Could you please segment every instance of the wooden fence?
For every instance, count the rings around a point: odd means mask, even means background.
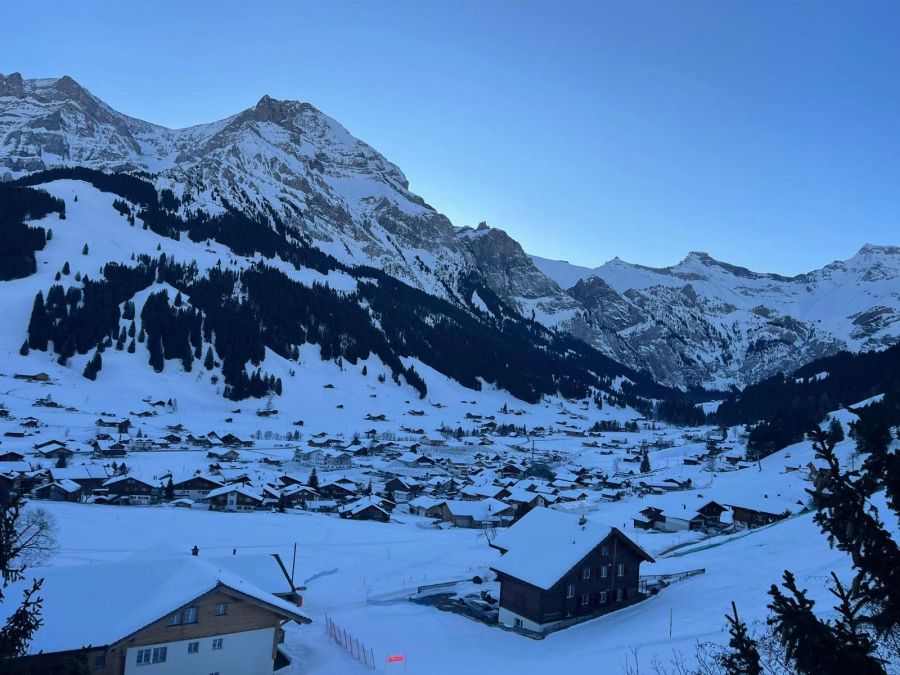
[[[362,643],[345,630],[336,625],[330,618],[326,616],[325,621],[326,634],[330,637],[348,653],[355,659],[368,668],[375,670],[376,668],[374,654],[373,650]]]

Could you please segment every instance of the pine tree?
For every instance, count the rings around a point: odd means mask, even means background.
[[[19,351],[20,355],[25,356],[29,355],[29,347],[28,340],[26,339],[21,346]]]
[[[132,338],[128,345],[127,352],[132,354],[135,353],[136,347],[134,338],[133,340]]]
[[[43,294],[39,291],[35,297],[28,329],[28,343],[31,348],[43,351],[47,350],[50,334],[51,322],[45,308]]]
[[[82,375],[89,380],[96,380],[97,373],[102,369],[102,360],[99,348],[98,348],[91,359],[86,365]]]
[[[208,348],[204,362],[204,368],[207,370],[212,370],[214,367],[214,359],[212,349],[212,347],[208,347]]]
[[[87,243],[85,243],[82,250],[82,255],[88,255],[89,251],[89,248]]]
[[[175,498],[175,491],[173,482],[170,476],[164,488],[165,496],[166,501],[173,501]]]
[[[732,602],[732,615],[726,615],[730,637],[729,646],[731,650],[723,655],[721,664],[727,675],[762,675],[762,668],[760,662],[760,656],[756,642],[750,637],[746,624],[740,620],[735,603]]]
[[[829,424],[828,431],[828,439],[834,444],[840,443],[845,439],[845,435],[843,427],[840,421],[836,418],[832,418]]]
[[[808,598],[805,591],[797,588],[795,578],[791,572],[785,570],[783,585],[788,594],[783,593],[773,584],[769,592],[773,599],[769,606],[772,614],[767,621],[785,649],[786,656],[792,663],[797,673],[804,675],[844,675],[848,673],[863,675],[879,675],[885,672],[881,662],[872,655],[873,645],[854,634],[849,641],[844,638],[847,628],[838,630],[831,623],[820,620],[813,612],[814,602]]]
[[[640,471],[645,474],[651,472],[651,466],[647,449],[645,448],[642,452],[642,456],[640,466]]]
[[[817,511],[814,520],[826,535],[830,544],[849,554],[855,568],[861,576],[860,590],[869,606],[872,624],[880,634],[900,626],[900,547],[876,516],[869,503],[869,497],[884,484],[890,504],[894,496],[892,483],[887,478],[900,468],[900,457],[895,453],[886,452],[891,439],[889,431],[875,424],[860,437],[857,429],[857,445],[869,454],[862,471],[844,472],[834,452],[834,445],[824,432],[817,431],[813,434],[816,456],[827,463],[826,480],[809,492]]]
[[[162,342],[159,334],[158,333],[151,336],[148,341],[149,359],[149,363],[153,368],[155,372],[161,372],[164,368],[164,362]]]
[[[68,261],[66,261],[63,266],[62,269],[62,274],[65,275],[69,275],[70,273],[70,266]]]
[[[311,472],[309,477],[308,482],[309,487],[315,490],[319,488],[319,481],[316,470],[314,467]]]

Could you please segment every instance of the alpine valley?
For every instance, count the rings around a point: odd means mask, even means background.
[[[853,257],[793,278],[753,272],[693,252],[673,268],[653,269],[615,259],[593,270],[528,255],[506,232],[486,226],[457,227],[410,190],[403,171],[310,104],[264,97],[252,108],[213,123],[175,131],[117,113],[70,78],[28,81],[16,73],[0,79],[0,170],[5,180],[60,191],[59,179],[81,179],[92,202],[97,190],[119,198],[120,210],[94,208],[85,243],[104,228],[102,239],[119,253],[108,254],[101,243],[78,261],[98,270],[108,262],[126,266],[136,246],[134,231],[118,227],[128,220],[170,239],[183,233],[194,245],[173,255],[178,264],[197,264],[202,277],[213,267],[277,277],[279,282],[312,285],[315,270],[334,293],[353,293],[357,319],[378,327],[374,336],[344,335],[344,342],[383,341],[398,356],[416,356],[448,375],[454,374],[410,345],[400,347],[399,322],[423,320],[426,313],[392,316],[377,291],[398,288],[430,307],[429,331],[461,331],[469,342],[480,341],[470,331],[517,332],[523,342],[557,343],[559,355],[571,347],[570,335],[610,359],[580,349],[582,368],[613,377],[643,370],[664,386],[722,389],[749,384],[843,350],[864,351],[883,349],[897,342],[900,326],[900,247],[866,246]],[[288,336],[282,326],[260,340],[285,357],[308,340],[308,324],[303,335]],[[38,254],[41,267],[64,264],[57,244]],[[479,376],[503,387],[496,376],[475,366],[459,380],[472,385]],[[134,177],[116,185],[75,168]],[[15,338],[24,339],[25,329],[20,315]],[[531,384],[530,396],[553,387]],[[133,282],[145,291],[149,281]]]
[[[16,72],[0,80],[0,621],[24,636],[6,652],[7,630],[0,631],[0,672],[47,672],[341,675],[376,671],[434,675],[570,672],[742,673],[888,673],[897,668],[900,470],[900,246],[866,245],[849,258],[794,277],[751,271],[694,251],[673,267],[653,268],[616,259],[591,269],[528,254],[508,233],[484,224],[460,227],[414,193],[400,168],[309,103],[261,98],[254,107],[209,124],[174,130],[119,113],[69,77],[27,80]],[[819,641],[805,652],[776,644],[788,620],[772,619],[774,607]],[[749,652],[757,636],[767,668],[723,667],[736,645]],[[845,652],[864,659],[828,668],[793,668],[796,661]],[[38,549],[23,573],[9,540]]]

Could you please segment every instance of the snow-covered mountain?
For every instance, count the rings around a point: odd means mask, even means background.
[[[533,257],[535,265],[569,292],[586,311],[569,326],[624,363],[643,363],[662,381],[681,384],[704,383],[718,385],[753,382],[780,371],[789,372],[814,359],[840,350],[861,351],[881,349],[896,343],[900,332],[900,247],[866,245],[853,257],[795,277],[758,273],[713,259],[705,253],[692,253],[675,266],[655,269],[614,259],[594,269]],[[626,345],[617,345],[609,339],[609,332],[621,338]]]
[[[412,192],[402,170],[309,103],[262,98],[255,106],[223,120],[183,129],[169,129],[120,114],[70,78],[27,80],[16,73],[0,78],[0,173],[12,178],[54,167],[87,167],[104,171],[140,173],[160,191],[170,190],[178,201],[174,211],[180,217],[236,211],[265,221],[292,246],[314,247],[353,267],[370,266],[432,296],[446,300],[473,316],[486,314],[500,321],[508,311],[572,334],[630,368],[649,370],[656,379],[667,384],[743,385],[780,370],[791,370],[817,357],[843,349],[876,349],[892,343],[900,332],[898,286],[899,256],[894,248],[866,247],[854,258],[796,278],[757,274],[694,253],[672,268],[652,269],[615,260],[594,270],[529,256],[504,231],[484,226],[459,228]],[[503,302],[502,308],[473,289],[482,284]]]
[[[82,166],[109,171],[142,171],[150,173],[157,189],[170,188],[188,209],[217,213],[230,206],[247,213],[268,213],[295,227],[309,243],[347,263],[372,265],[430,293],[444,297],[472,262],[463,240],[457,238],[450,221],[408,190],[408,182],[401,170],[326,115],[307,103],[275,100],[265,95],[255,106],[227,119],[184,129],[169,129],[119,114],[68,77],[29,81],[14,73],[0,79],[0,171],[6,169],[14,177],[30,171],[62,166]]]

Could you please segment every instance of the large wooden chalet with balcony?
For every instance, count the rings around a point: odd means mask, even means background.
[[[501,584],[499,622],[506,626],[528,632],[541,633],[624,607],[645,598],[640,588],[640,566],[642,562],[653,562],[652,558],[618,529],[572,515],[537,506],[528,512],[520,521],[497,537],[491,545],[504,554],[493,567]]]
[[[262,588],[225,566],[233,561],[219,559],[212,564],[188,555],[179,558],[129,561],[109,564],[67,566],[41,569],[39,575],[44,579],[42,620],[25,655],[11,662],[13,672],[42,674],[59,673],[90,673],[100,675],[127,675],[138,672],[168,674],[195,673],[227,675],[267,675],[291,663],[281,648],[286,623],[308,624],[311,620],[293,604]],[[16,605],[8,602],[0,606],[0,622],[4,621]],[[9,590],[18,598],[25,581],[14,583]]]

